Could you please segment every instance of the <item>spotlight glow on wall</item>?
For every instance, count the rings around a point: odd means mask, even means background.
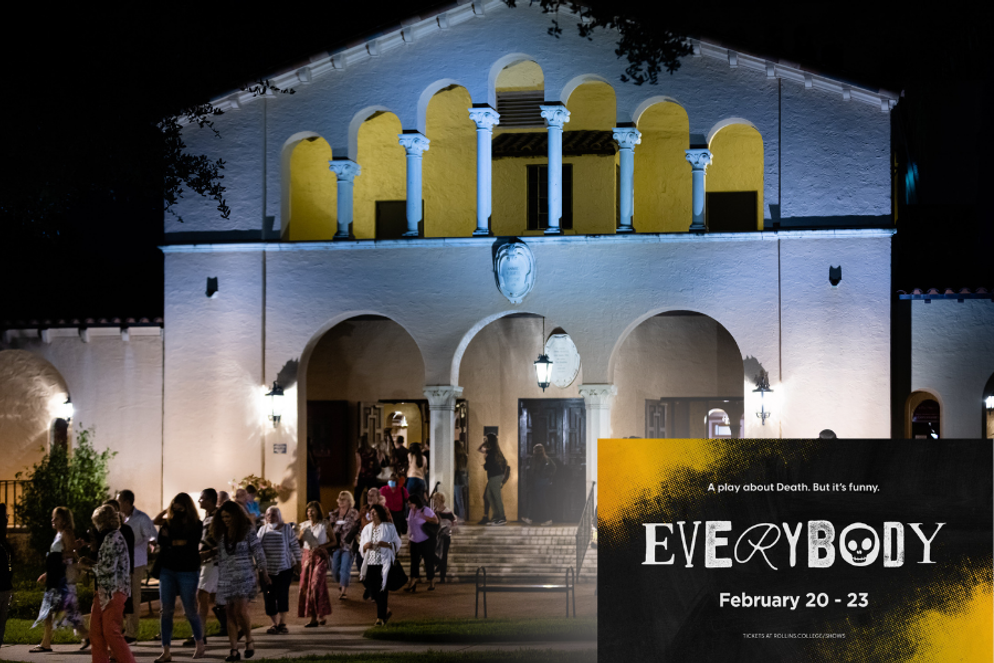
[[[989,396],[985,399],[985,403],[986,409],[990,410],[994,410],[994,395],[990,396]]]
[[[71,399],[67,394],[65,402],[58,404],[56,408],[56,417],[64,420],[70,423],[74,410]]]
[[[278,426],[282,415],[284,390],[278,382],[274,381],[271,390],[264,395],[269,398],[270,408],[269,420],[273,422],[274,428]]]

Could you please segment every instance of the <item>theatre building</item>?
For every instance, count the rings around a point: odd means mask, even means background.
[[[361,437],[384,446],[387,432],[430,445],[430,485],[452,495],[458,464],[467,463],[470,519],[482,516],[484,434],[494,431],[512,472],[503,494],[509,521],[530,508],[529,458],[540,441],[558,466],[551,501],[556,522],[576,522],[596,480],[599,437],[891,437],[893,412],[907,410],[907,437],[933,418],[935,435],[990,436],[983,401],[994,388],[994,303],[975,291],[962,301],[913,301],[912,389],[892,397],[892,199],[890,115],[898,96],[696,39],[678,71],[649,86],[620,82],[625,66],[609,33],[587,39],[548,36],[549,17],[536,8],[475,1],[421,17],[268,77],[280,92],[234,92],[216,99],[218,133],[188,123],[183,137],[192,153],[224,159],[228,219],[208,200],[189,195],[165,220],[165,307],[162,321],[92,320],[27,323],[4,330],[0,439],[4,479],[38,459],[41,448],[93,426],[97,445],[115,449],[110,482],[162,498],[254,474],[282,483],[284,507],[299,521],[308,496],[320,495],[327,508],[356,477],[356,446]],[[938,325],[954,326],[970,349],[933,347]],[[535,364],[542,354],[553,362],[548,386],[539,386]],[[68,431],[58,409],[70,395],[74,410]]]

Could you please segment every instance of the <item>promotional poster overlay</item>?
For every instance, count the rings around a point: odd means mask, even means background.
[[[990,441],[904,440],[735,440],[613,439],[599,441],[598,503],[599,655],[601,661],[834,663],[928,661],[990,662],[994,656],[992,485],[994,458]]]

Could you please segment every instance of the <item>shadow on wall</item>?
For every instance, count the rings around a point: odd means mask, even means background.
[[[752,356],[748,356],[743,361],[743,370],[745,378],[749,381],[750,384],[755,384],[760,373],[767,371],[756,358]]]
[[[275,379],[285,389],[290,388],[296,385],[299,365],[299,359],[291,359],[285,363],[278,373]]]

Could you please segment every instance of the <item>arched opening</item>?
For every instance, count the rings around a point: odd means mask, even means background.
[[[406,209],[406,165],[404,148],[398,143],[398,137],[402,132],[401,120],[394,114],[387,111],[375,111],[363,121],[358,130],[356,162],[360,164],[362,171],[355,179],[353,192],[354,200],[353,233],[357,239],[398,238],[407,230]]]
[[[910,439],[939,439],[941,435],[941,408],[939,400],[936,396],[926,391],[915,391],[908,398],[906,410],[906,436]]]
[[[640,232],[686,232],[690,226],[692,214],[692,174],[685,153],[689,146],[689,121],[686,111],[677,103],[665,101],[650,106],[637,117],[637,127],[641,133],[641,142],[634,150],[634,226]]]
[[[727,437],[740,438],[744,422],[744,375],[743,360],[736,341],[718,321],[706,315],[690,311],[668,311],[649,317],[632,330],[618,349],[614,361],[614,381],[618,391],[612,411],[612,428],[614,437],[677,438],[713,438],[718,425],[727,427]],[[712,413],[718,413],[712,430]]]
[[[55,444],[70,444],[68,423],[60,418],[62,406],[70,395],[65,380],[56,368],[46,360],[28,351],[11,349],[0,351],[0,459],[0,480],[14,480],[16,473],[31,468]]]
[[[708,141],[713,160],[707,171],[706,185],[707,197],[706,204],[708,232],[730,232],[763,230],[763,206],[764,149],[762,136],[754,127],[743,123],[731,123],[720,128]]]
[[[571,115],[563,137],[563,161],[564,211],[566,207],[567,186],[572,198],[568,203],[572,213],[572,227],[576,234],[609,234],[614,232],[617,226],[618,155],[611,131],[616,124],[616,96],[613,88],[605,82],[593,80],[581,84],[573,90],[565,104]]]
[[[390,319],[377,315],[362,315],[347,319],[331,327],[318,339],[305,363],[306,403],[300,403],[306,417],[307,475],[306,499],[298,499],[299,506],[316,499],[327,509],[333,507],[341,490],[353,491],[359,470],[356,456],[362,437],[379,453],[380,461],[391,456],[389,441],[393,433],[403,436],[405,449],[412,442],[429,443],[428,405],[424,395],[424,365],[419,347],[404,327]],[[390,462],[376,474],[375,487],[383,485],[389,477]],[[396,425],[391,416],[399,411],[404,419],[403,425]],[[361,503],[363,489],[360,485],[356,501]]]
[[[708,411],[706,418],[707,433],[706,437],[709,439],[730,439],[734,437],[741,437],[741,432],[744,426],[744,414],[734,427],[730,417],[724,409],[720,408],[715,408]]]
[[[983,423],[984,439],[994,439],[994,374],[992,374],[985,386],[983,393]]]
[[[544,75],[540,66],[532,60],[521,60],[507,65],[500,70],[495,82],[497,110],[500,114],[500,124],[495,127],[492,148],[492,206],[491,229],[495,235],[502,236],[542,234],[541,170],[547,164],[547,153],[543,148],[545,127],[539,106],[545,102]],[[524,192],[521,186],[522,182],[530,183]]]
[[[326,140],[318,136],[302,140],[293,148],[290,158],[290,196],[288,237],[289,241],[312,240],[330,240],[336,232],[337,210],[337,188],[335,175],[329,170],[328,163],[332,158],[332,150]]]
[[[582,367],[567,371],[564,362],[562,374],[553,373],[553,382],[544,391],[538,386],[534,364],[550,339],[552,345],[572,343],[566,331],[555,327],[555,322],[533,313],[509,313],[492,321],[477,332],[467,345],[458,368],[459,381],[469,408],[464,429],[468,441],[463,462],[467,472],[467,489],[470,521],[496,517],[494,505],[484,496],[489,476],[480,447],[486,434],[494,433],[510,468],[509,479],[500,492],[505,516],[508,521],[527,518],[539,523],[547,521],[575,523],[581,515],[586,495],[586,419],[584,403],[579,391],[582,380]],[[535,445],[541,443],[556,469],[547,484],[540,485]],[[460,468],[459,451],[457,447],[457,474]]]
[[[434,94],[427,106],[426,135],[430,141],[430,147],[423,155],[423,181],[425,205],[425,237],[463,237],[471,235],[476,226],[476,126],[467,113],[473,102],[465,87],[451,85]]]

